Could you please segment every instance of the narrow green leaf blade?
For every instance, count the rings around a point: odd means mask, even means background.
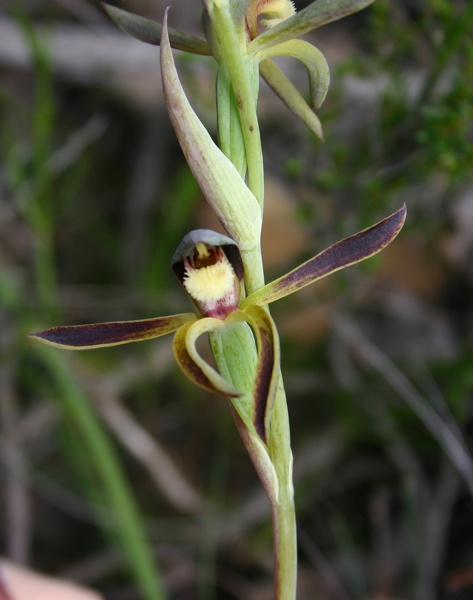
[[[253,293],[242,302],[242,309],[252,304],[263,305],[284,297],[320,279],[341,269],[359,262],[376,254],[388,245],[398,234],[405,222],[407,211],[405,204],[401,209],[374,225],[354,235],[339,241],[290,272]]]
[[[146,43],[153,45],[160,45],[162,30],[161,24],[141,16],[130,13],[120,8],[103,3],[103,8],[120,29],[135,38]],[[171,45],[173,48],[200,55],[213,55],[209,45],[206,41],[194,36],[189,35],[170,27],[168,31]]]
[[[64,349],[81,350],[107,347],[156,338],[173,332],[186,323],[194,321],[198,318],[193,312],[142,320],[108,322],[102,323],[55,327],[28,335],[33,339],[48,345]]]

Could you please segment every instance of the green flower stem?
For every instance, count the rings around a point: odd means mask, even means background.
[[[244,141],[240,124],[239,112],[228,71],[226,64],[220,64],[218,69],[216,93],[219,140],[220,149],[231,161],[237,169],[242,179],[246,177],[247,167]]]
[[[244,266],[245,274],[245,284],[247,295],[248,295],[264,286],[265,281],[262,257],[260,244],[252,246],[249,248],[240,248],[240,250]]]
[[[297,584],[297,539],[293,484],[292,479],[292,454],[290,440],[289,420],[286,397],[281,375],[279,375],[279,385],[273,409],[272,422],[269,443],[269,454],[276,471],[276,475],[279,483],[279,496],[277,502],[272,503],[274,542],[274,551],[276,563],[275,598],[279,600],[295,600]]]
[[[255,430],[253,423],[253,390],[257,358],[255,339],[247,323],[241,323],[231,329],[210,333],[210,339],[212,348],[220,373],[244,394],[231,400],[237,427],[270,500],[272,511],[275,563],[275,600],[294,600],[296,593],[297,567],[296,533],[292,478],[292,459],[287,404],[281,374],[273,410],[268,446],[264,445]],[[251,56],[243,53],[239,37],[245,33],[236,31],[228,0],[207,0],[206,4],[212,25],[213,42],[217,55],[223,60],[219,72],[220,81],[217,87],[218,104],[219,140],[222,150],[242,174],[242,159],[248,170],[248,186],[263,207],[264,197],[264,171],[262,147],[256,111],[259,83],[258,62]],[[240,248],[245,270],[246,291],[249,295],[264,285],[264,272],[260,244]],[[240,130],[235,132],[235,106],[238,110]],[[241,137],[246,155],[242,158]],[[232,95],[229,83],[233,89]]]
[[[207,5],[212,25],[213,43],[217,45],[216,54],[221,57],[228,70],[239,113],[248,169],[248,186],[263,207],[264,183],[263,160],[259,127],[256,111],[256,104],[259,87],[259,73],[257,61],[251,56],[243,54],[231,13],[229,2],[222,0],[208,0]]]
[[[281,375],[273,409],[270,434],[267,448],[263,445],[255,431],[252,421],[252,395],[257,356],[254,338],[249,326],[244,322],[231,329],[210,333],[210,339],[212,348],[220,373],[231,382],[235,387],[243,392],[242,396],[231,401],[235,414],[235,421],[249,454],[269,497],[272,511],[275,563],[275,600],[294,600],[296,592],[297,578],[297,557],[295,511],[293,496],[292,471],[292,454],[290,444],[290,432],[286,398]]]
[[[233,328],[215,331],[210,333],[210,343],[220,372],[223,377],[232,383],[235,388],[244,394],[232,401],[234,406],[243,421],[249,428],[254,430],[252,422],[252,410],[253,406],[252,391],[257,359],[256,347],[251,329],[247,323],[237,323]]]

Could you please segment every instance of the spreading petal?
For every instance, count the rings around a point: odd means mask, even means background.
[[[258,357],[253,394],[253,421],[256,431],[265,444],[269,436],[271,414],[278,383],[280,358],[279,337],[273,320],[267,311],[258,305],[251,305],[245,311],[246,319],[253,330],[256,339],[258,351]]]
[[[261,210],[258,201],[248,188],[231,161],[218,148],[188,102],[176,71],[167,31],[167,17],[165,16],[161,46],[161,68],[164,93],[170,117],[183,152],[192,172],[207,200],[216,212],[219,219],[229,234],[238,244],[242,251],[259,244],[262,220]]]
[[[102,5],[112,20],[125,32],[139,40],[154,45],[159,45],[161,41],[162,29],[161,24],[151,20],[128,12],[122,9],[103,3]],[[210,46],[206,41],[194,36],[188,35],[176,29],[169,28],[168,32],[170,41],[172,47],[181,50],[200,55],[211,55],[212,53]]]
[[[329,87],[330,79],[330,73],[328,64],[322,52],[312,45],[307,42],[300,40],[292,40],[259,51],[255,56],[258,60],[270,59],[279,56],[289,56],[300,60],[306,67],[308,72],[311,104],[314,109],[320,108],[326,96]]]
[[[173,345],[174,355],[178,364],[186,376],[197,385],[216,394],[231,397],[237,397],[242,395],[210,365],[201,357],[196,347],[196,343],[198,339],[202,334],[217,330],[225,326],[225,322],[221,320],[213,318],[203,318],[197,321],[184,324],[176,333]]]
[[[371,4],[375,0],[318,0],[311,3],[304,9],[272,28],[265,31],[256,37],[248,46],[248,52],[253,54],[260,50],[301,36],[318,27],[342,18],[360,10]]]
[[[262,76],[268,84],[294,114],[306,124],[319,139],[323,140],[323,136],[322,127],[319,119],[307,103],[298,90],[277,65],[272,60],[268,59],[260,62],[260,72]]]
[[[252,304],[263,305],[284,297],[332,273],[370,257],[385,248],[397,235],[405,222],[406,214],[405,204],[401,209],[378,223],[352,236],[339,241],[290,272],[253,293],[242,302],[242,309]]]
[[[69,326],[61,326],[30,334],[29,337],[48,345],[73,350],[84,350],[112,346],[151,339],[166,335],[175,331],[185,324],[196,320],[197,316],[193,312],[149,319],[130,321],[121,321]]]

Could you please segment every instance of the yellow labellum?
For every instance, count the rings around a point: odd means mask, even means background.
[[[198,302],[211,302],[216,301],[233,292],[236,278],[234,271],[227,259],[208,266],[197,269],[186,267],[183,285],[191,297]]]

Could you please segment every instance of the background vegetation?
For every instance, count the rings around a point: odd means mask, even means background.
[[[24,334],[49,325],[151,317],[190,309],[170,270],[170,258],[182,236],[195,226],[218,227],[189,173],[173,135],[162,100],[157,49],[128,38],[107,21],[96,0],[20,0],[0,8],[0,339],[1,547],[5,556],[51,574],[70,577],[103,592],[109,600],[159,599],[163,587],[174,600],[263,600],[271,597],[271,533],[267,501],[233,425],[225,402],[191,386],[173,363],[169,339],[72,355],[31,345]],[[362,13],[312,33],[313,40],[326,55],[332,70],[332,88],[320,113],[327,141],[322,145],[269,94],[261,93],[260,114],[268,177],[264,249],[269,279],[329,244],[373,222],[408,202],[408,224],[397,241],[378,257],[276,304],[273,312],[281,332],[284,370],[291,414],[300,545],[300,598],[321,600],[468,599],[473,595],[473,468],[470,451],[472,441],[473,359],[473,134],[473,5],[467,0],[378,0]],[[178,54],[180,69],[196,111],[214,132],[213,64]],[[170,24],[197,33],[200,2],[174,1]],[[166,1],[134,0],[120,6],[161,21]],[[302,87],[306,75],[289,61],[282,63]]]

